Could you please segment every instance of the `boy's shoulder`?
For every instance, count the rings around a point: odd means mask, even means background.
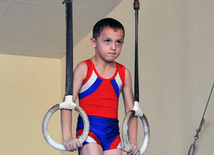
[[[120,63],[115,61],[115,62],[117,66],[118,67],[126,69],[125,65],[124,65]]]
[[[76,70],[87,70],[87,64],[83,61],[81,62],[76,66]]]
[[[82,60],[84,61],[80,62],[86,65],[89,65],[93,63],[91,59],[85,59],[87,60]]]

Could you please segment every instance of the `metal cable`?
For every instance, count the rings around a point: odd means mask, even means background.
[[[212,86],[208,100],[203,113],[202,118],[200,123],[199,128],[196,129],[196,134],[195,134],[193,143],[191,144],[188,152],[188,155],[194,155],[196,147],[196,142],[199,138],[199,134],[202,128],[202,127],[205,123],[205,118],[204,117],[209,103],[212,93],[214,87],[214,83],[213,82],[213,86]]]

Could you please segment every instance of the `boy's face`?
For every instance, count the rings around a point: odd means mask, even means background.
[[[92,45],[95,49],[96,55],[102,59],[103,60],[108,62],[113,61],[119,56],[122,48],[122,46],[124,42],[124,37],[123,39],[124,33],[122,29],[117,29],[117,30],[107,27],[108,28],[104,28],[102,32],[101,32],[99,37],[96,38],[98,39],[91,38],[91,41]]]

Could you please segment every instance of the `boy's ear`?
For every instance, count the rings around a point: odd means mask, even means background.
[[[91,40],[91,43],[94,48],[96,48],[96,39],[94,38],[89,39]]]

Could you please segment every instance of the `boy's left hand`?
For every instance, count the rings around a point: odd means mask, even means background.
[[[130,146],[129,150],[127,151],[124,147],[123,151],[127,152],[127,155],[139,155],[140,154],[140,150],[136,144],[131,143]]]

